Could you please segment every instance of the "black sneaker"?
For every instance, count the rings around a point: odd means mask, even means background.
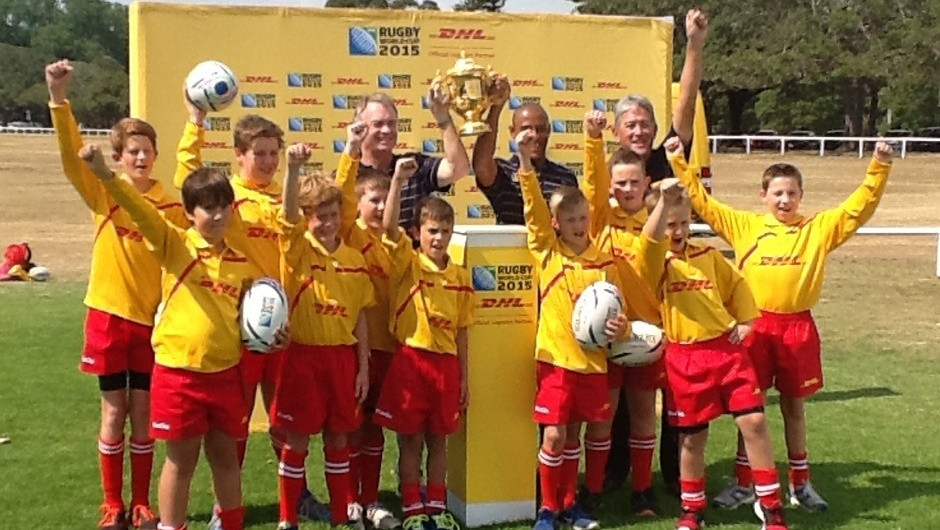
[[[651,487],[641,491],[633,491],[631,501],[634,512],[637,517],[646,518],[658,517],[658,503]]]

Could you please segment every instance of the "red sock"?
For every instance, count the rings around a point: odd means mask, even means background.
[[[137,441],[131,439],[130,445],[131,459],[132,494],[131,506],[149,506],[149,497],[154,451],[154,439],[148,439]]]
[[[738,452],[735,459],[734,472],[738,486],[745,488],[751,487],[753,480],[752,471],[746,453]]]
[[[247,438],[239,440],[236,441],[237,447],[237,455],[240,467],[244,467],[243,466],[245,459],[247,447]],[[280,459],[279,455],[277,459]]]
[[[555,454],[548,449],[542,447],[538,455],[539,463],[539,473],[541,494],[542,500],[540,509],[546,509],[556,514],[560,512],[562,508],[561,499],[559,493],[562,480],[563,453]]]
[[[269,438],[271,446],[277,460],[280,460],[282,450],[286,443],[286,437],[279,431],[269,431]]]
[[[236,508],[228,510],[220,511],[219,516],[222,528],[225,530],[243,530],[244,518],[244,507],[240,506]]]
[[[336,525],[347,522],[348,518],[347,507],[351,500],[349,451],[348,447],[332,450],[324,447],[326,481],[330,499],[331,515],[331,524]]]
[[[805,452],[801,453],[789,453],[789,472],[790,484],[795,488],[802,487],[809,479],[808,453]]]
[[[695,479],[680,479],[681,499],[681,506],[683,510],[690,510],[699,512],[703,512],[706,508],[705,479],[703,476]]]
[[[592,493],[602,493],[605,472],[611,446],[611,437],[607,437],[598,439],[585,439],[586,461],[585,485],[588,491]]]
[[[361,448],[359,461],[360,471],[360,504],[365,507],[377,501],[384,447],[384,437],[370,440],[366,440]]]
[[[305,465],[306,453],[296,452],[287,447],[283,447],[278,468],[279,501],[280,507],[280,521],[285,521],[295,526],[298,522],[297,508],[303,487],[303,479],[305,471]]]
[[[780,484],[779,483],[777,470],[774,467],[769,469],[752,469],[755,488],[755,492],[761,505],[769,509],[777,508],[781,506]]]
[[[559,497],[562,503],[561,505],[563,510],[571,507],[576,502],[576,498],[578,478],[578,473],[581,456],[581,447],[579,441],[572,444],[565,444],[562,456],[563,460],[561,474],[562,478],[560,488]]]
[[[656,439],[655,435],[640,437],[633,437],[629,438],[632,485],[633,491],[639,492],[651,488],[652,482],[652,460],[655,447]]]
[[[350,470],[349,474],[350,490],[349,492],[351,496],[350,502],[358,502],[360,490],[361,478],[361,448],[357,445],[349,445]]]
[[[407,518],[412,516],[425,514],[425,507],[421,498],[420,487],[418,483],[401,483],[402,505],[403,517]]]
[[[106,441],[100,438],[98,444],[100,469],[104,494],[104,501],[106,505],[125,509],[122,495],[123,481],[124,439],[123,437],[115,441]]]
[[[427,491],[428,501],[426,507],[427,515],[435,515],[444,512],[446,509],[446,502],[447,494],[446,485],[442,483],[429,483],[427,486]]]

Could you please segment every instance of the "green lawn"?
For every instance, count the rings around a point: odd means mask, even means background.
[[[808,404],[813,482],[830,501],[831,509],[826,515],[787,510],[793,528],[854,528],[903,529],[940,528],[940,445],[937,441],[938,379],[940,368],[932,340],[894,349],[891,337],[881,337],[876,329],[859,335],[835,333],[835,340],[827,340],[826,327],[845,311],[855,311],[855,320],[877,318],[864,300],[853,300],[850,308],[822,304],[820,315],[826,347],[826,388]],[[97,467],[98,391],[94,380],[77,370],[83,318],[82,283],[0,285],[0,436],[11,437],[11,443],[0,446],[0,528],[94,528],[101,497]],[[275,462],[265,435],[252,436],[245,471],[245,496],[250,528],[274,528],[277,517]],[[673,529],[677,503],[660,492],[664,518],[638,523],[628,516],[629,503],[625,491],[607,494],[601,518],[606,527],[625,526],[640,529]],[[724,419],[714,424],[709,452],[709,494],[715,495],[731,471],[734,432],[730,421]],[[203,528],[211,505],[210,484],[204,463],[194,483],[191,505],[192,528]],[[708,511],[709,526],[733,529],[758,528],[753,514],[744,509],[736,512]],[[309,465],[312,488],[323,497],[322,454],[314,447]],[[395,483],[392,458],[387,458],[383,482],[386,499],[392,502]],[[779,414],[772,404],[770,417],[779,457],[784,455]],[[158,474],[163,458],[158,449],[154,472]],[[503,526],[524,529],[529,525]]]

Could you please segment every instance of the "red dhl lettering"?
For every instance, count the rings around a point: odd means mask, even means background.
[[[540,87],[544,85],[535,79],[516,79],[512,81],[512,87]]]
[[[323,102],[322,102],[316,98],[304,97],[292,97],[288,102],[289,105],[323,105]]]
[[[798,266],[803,264],[799,256],[761,256],[759,266]]]
[[[316,150],[323,149],[324,147],[320,144],[316,142],[304,142],[304,144],[309,148],[307,149]]]
[[[246,75],[242,82],[249,83],[275,83],[277,82],[272,76],[264,75]]]
[[[599,81],[595,86],[595,88],[604,89],[624,89],[623,85],[618,81]]]
[[[335,304],[331,304],[315,303],[314,305],[315,313],[327,316],[337,316],[343,318],[349,317],[346,306]]]
[[[469,28],[440,28],[439,33],[434,37],[442,39],[461,39],[484,40],[489,40],[494,38],[486,35],[483,29]]]
[[[343,129],[347,128],[350,124],[350,122],[346,121],[341,121],[336,123],[333,127],[333,129]]]
[[[274,231],[264,227],[249,227],[247,231],[247,238],[267,239],[276,240],[278,237],[277,233]]]
[[[428,321],[430,326],[442,329],[451,330],[453,329],[453,324],[451,320],[441,316],[429,316]]]
[[[503,297],[505,298],[485,298],[481,300],[481,308],[520,308],[525,307],[521,298]]]
[[[138,231],[130,229],[120,226],[116,226],[116,232],[119,238],[124,238],[129,239],[136,242],[142,242],[143,240],[142,234]]]
[[[624,260],[630,263],[634,262],[636,258],[635,254],[630,252],[626,252],[620,247],[613,246],[611,247],[613,257]]]
[[[577,100],[556,100],[552,105],[553,107],[564,108],[582,108],[583,104]]]
[[[368,267],[370,276],[386,279],[389,277],[388,273],[381,267],[373,264]]]
[[[669,288],[669,292],[676,293],[686,291],[694,291],[709,290],[714,288],[714,286],[710,280],[706,279],[700,280],[683,280],[671,282]]]
[[[404,106],[412,106],[411,102],[404,98],[397,98],[399,99],[395,99],[395,105],[399,107]]]
[[[397,142],[395,148],[398,149],[404,149],[409,150],[412,148],[406,143],[408,142]]]
[[[209,290],[213,293],[227,295],[237,300],[239,298],[240,290],[238,286],[231,285],[221,281],[215,280],[215,281],[208,277],[203,276],[200,280],[199,284],[200,286]]]
[[[203,145],[203,149],[225,149],[229,148],[225,141],[206,141]]]
[[[361,78],[347,77],[339,77],[332,83],[338,85],[350,85],[357,86],[368,85],[368,83],[365,79]]]
[[[575,143],[559,143],[554,144],[554,149],[559,150],[580,150],[581,148],[579,144]]]
[[[425,124],[422,128],[423,129],[437,129],[437,123],[434,121],[430,121]]]

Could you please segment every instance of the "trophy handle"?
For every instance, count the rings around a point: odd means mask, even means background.
[[[452,78],[448,76],[437,76],[432,83],[440,83],[441,88],[449,97],[451,102],[456,101],[459,95],[458,87]]]

